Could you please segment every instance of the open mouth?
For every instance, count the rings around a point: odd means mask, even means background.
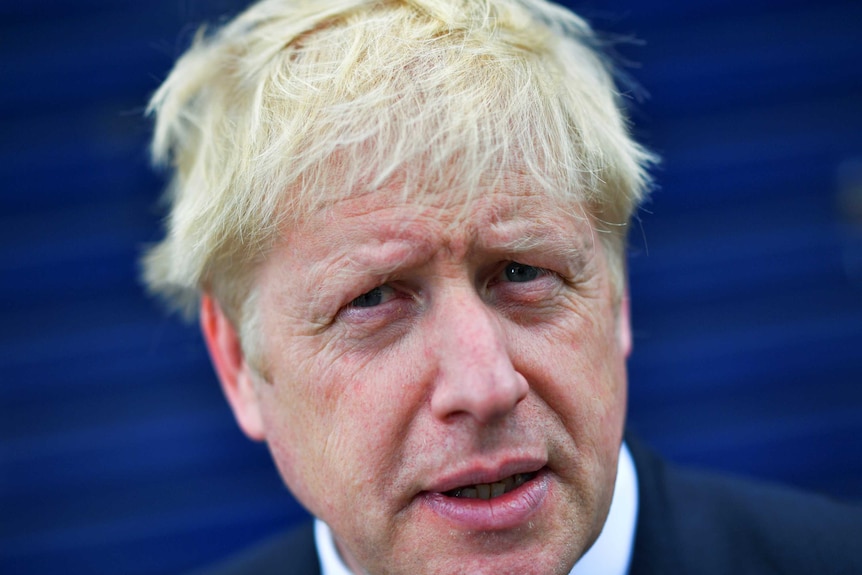
[[[447,497],[488,500],[499,497],[519,487],[536,476],[535,472],[529,473],[519,473],[508,477],[498,482],[483,484],[477,484],[464,486],[453,489],[444,493]]]

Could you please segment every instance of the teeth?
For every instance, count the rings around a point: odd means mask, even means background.
[[[498,497],[502,495],[506,492],[506,488],[504,483],[494,483],[489,486],[490,495],[489,493],[489,498],[494,497]]]
[[[510,476],[499,482],[488,484],[478,484],[455,489],[446,493],[449,496],[459,498],[466,498],[487,500],[501,496],[524,484],[535,475],[529,472],[528,474],[518,474]]]

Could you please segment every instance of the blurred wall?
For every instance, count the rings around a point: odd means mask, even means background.
[[[150,126],[141,116],[147,100],[200,23],[234,13],[241,3],[224,0],[5,0],[0,3],[0,465],[0,573],[176,573],[224,555],[305,516],[281,484],[264,448],[241,437],[221,396],[196,329],[166,316],[138,287],[136,259],[142,246],[161,237],[157,199],[164,181],[148,169],[146,149]],[[632,231],[631,275],[636,348],[631,363],[630,426],[671,459],[786,483],[857,501],[862,498],[862,170],[862,5],[857,1],[676,0],[593,0],[573,3],[599,29],[640,39],[616,48],[650,98],[629,98],[636,134],[665,158],[657,174],[659,188]]]

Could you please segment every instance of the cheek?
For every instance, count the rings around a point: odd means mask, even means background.
[[[618,449],[626,408],[626,379],[625,356],[620,347],[612,310],[606,306],[574,308],[539,330],[521,330],[518,344],[520,364],[518,368],[527,378],[534,390],[557,415],[578,443],[616,443],[612,450]]]
[[[381,500],[378,494],[371,496],[381,485],[380,478],[390,476],[401,459],[402,440],[421,400],[415,392],[422,387],[415,384],[419,374],[411,370],[410,366],[422,365],[420,361],[412,361],[403,349],[367,358],[331,353],[324,350],[305,362],[278,361],[279,367],[272,370],[272,380],[262,391],[268,445],[285,483],[312,513],[324,519],[344,514],[344,506],[354,506],[357,500],[370,501]]]

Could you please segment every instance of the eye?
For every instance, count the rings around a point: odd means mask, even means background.
[[[361,295],[350,302],[349,307],[356,308],[368,308],[375,307],[387,302],[395,296],[395,291],[391,286],[383,285],[375,288]]]
[[[507,281],[518,283],[533,281],[543,274],[545,270],[533,266],[519,263],[514,261],[506,264],[503,273]]]

